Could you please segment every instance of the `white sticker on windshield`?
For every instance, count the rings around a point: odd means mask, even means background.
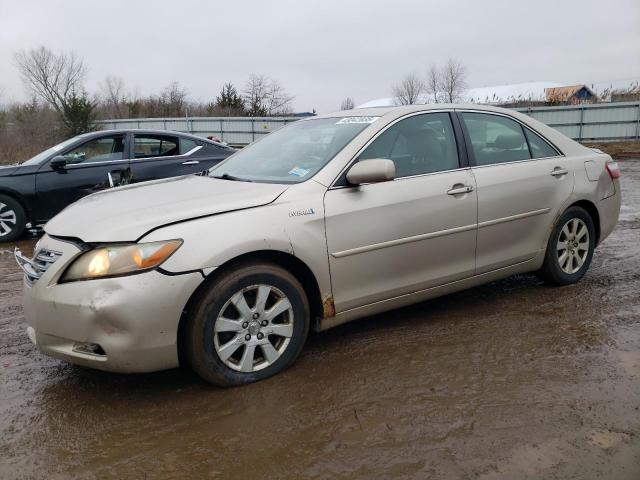
[[[308,174],[310,170],[299,167],[295,167],[287,173],[290,175],[294,175],[299,177],[303,177]]]
[[[336,124],[370,124],[377,120],[377,119],[381,117],[369,116],[356,116],[352,117],[345,117],[339,120]]]

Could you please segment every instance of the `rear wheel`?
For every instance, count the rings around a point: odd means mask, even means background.
[[[577,282],[584,276],[591,262],[596,240],[594,223],[590,215],[583,208],[575,206],[568,209],[559,219],[549,239],[545,258],[541,273],[542,277],[548,282],[558,285],[565,285]]]
[[[309,330],[309,306],[302,286],[294,276],[280,266],[264,263],[242,265],[234,268],[217,279],[210,289],[201,294],[187,320],[187,333],[184,346],[191,366],[204,380],[219,386],[232,386],[254,382],[271,376],[290,366],[301,352]]]
[[[26,225],[26,214],[20,203],[11,197],[4,195],[0,195],[0,242],[8,242],[16,240],[20,238],[24,232]]]

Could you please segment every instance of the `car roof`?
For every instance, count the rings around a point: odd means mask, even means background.
[[[425,104],[394,106],[357,108],[349,110],[339,111],[312,117],[304,120],[309,120],[321,118],[351,117],[358,116],[373,116],[377,117],[390,116],[401,116],[409,113],[434,110],[444,110],[465,109],[478,110],[513,115],[513,110],[504,109],[499,107],[490,106],[475,104],[461,104],[438,103],[434,104]]]
[[[216,145],[220,145],[220,144],[207,138],[184,132],[156,129],[111,129],[107,130],[101,130],[82,135],[83,138],[87,138],[93,136],[98,136],[106,134],[115,134],[130,133],[139,134],[162,135],[174,135],[192,139]]]

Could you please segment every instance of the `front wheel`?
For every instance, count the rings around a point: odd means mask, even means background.
[[[0,242],[7,242],[14,241],[20,238],[24,232],[26,225],[26,215],[24,210],[20,203],[14,199],[5,195],[0,195]]]
[[[308,303],[303,287],[292,274],[277,265],[261,263],[240,265],[217,278],[210,288],[201,294],[187,320],[187,333],[184,346],[191,366],[203,379],[217,386],[234,386],[253,382],[272,376],[290,366],[301,352],[309,330],[310,316]]]
[[[543,266],[540,273],[547,282],[558,285],[565,285],[575,283],[583,277],[591,262],[596,240],[594,223],[589,213],[582,208],[577,206],[567,209],[558,221],[549,239]]]

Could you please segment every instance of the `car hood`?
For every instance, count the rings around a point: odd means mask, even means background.
[[[195,218],[265,205],[272,202],[287,189],[287,185],[255,183],[214,179],[209,177],[192,175],[137,184],[104,191],[83,198],[65,209],[46,224],[44,228],[49,235],[78,238],[85,242],[112,242],[135,241],[150,230],[161,226]]]
[[[16,165],[0,165],[0,177],[12,175],[19,167]]]

